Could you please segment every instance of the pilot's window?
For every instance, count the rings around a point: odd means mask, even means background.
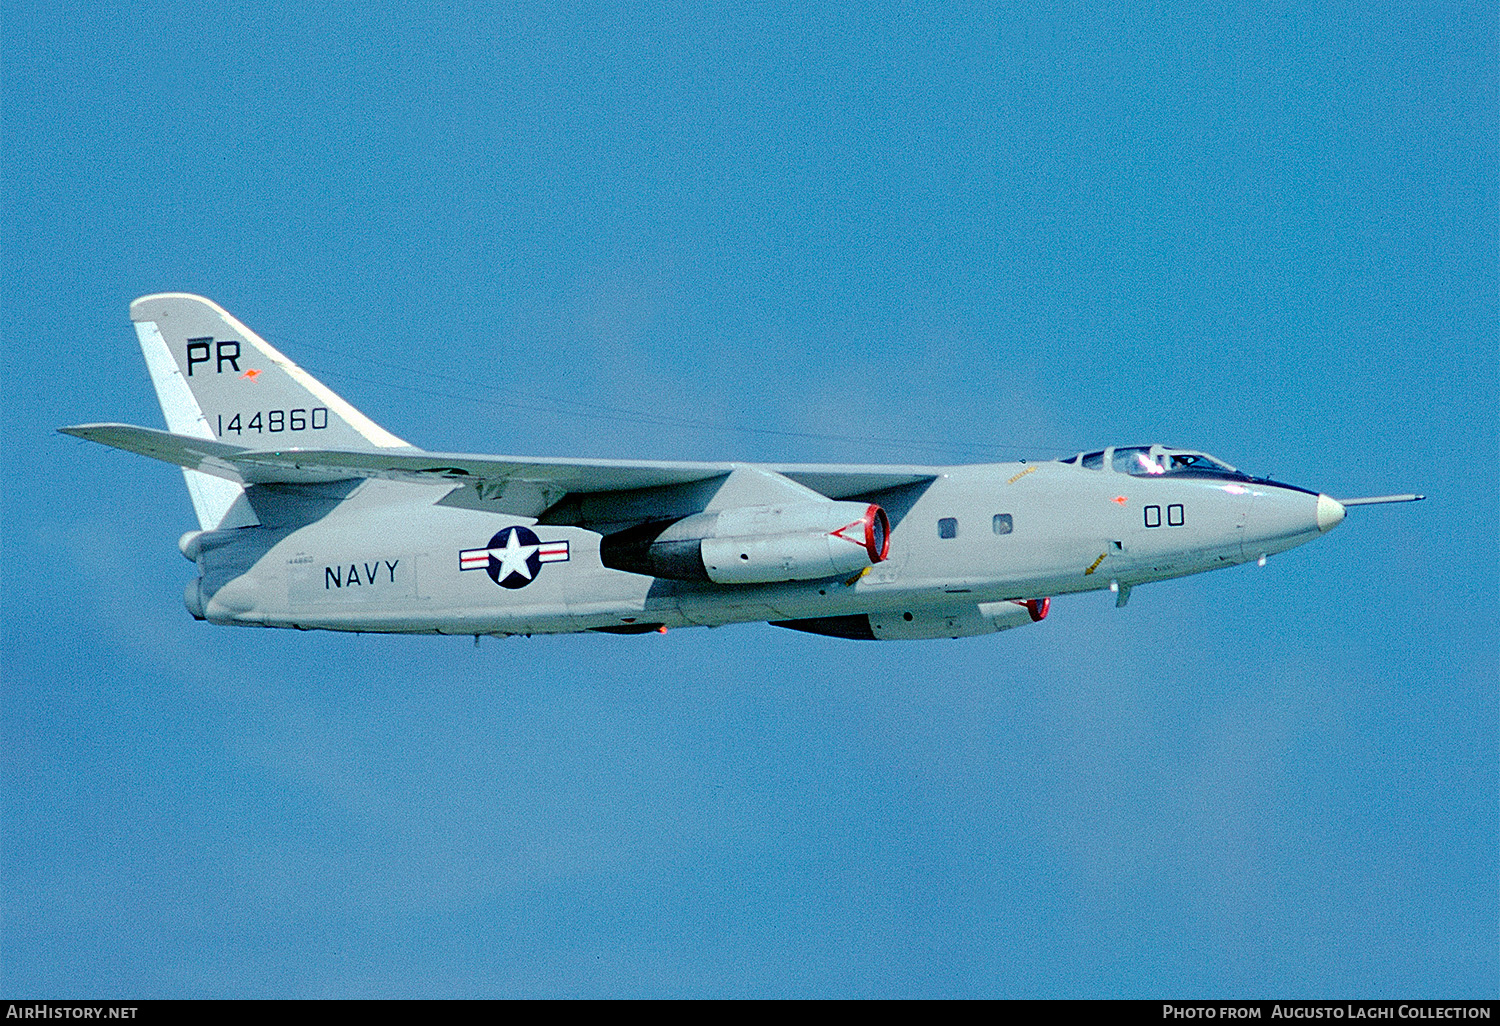
[[[1168,473],[1189,472],[1204,472],[1216,474],[1235,474],[1232,468],[1204,454],[1198,453],[1171,453],[1166,458]]]
[[[993,533],[997,535],[1003,535],[1012,533],[1013,529],[1013,519],[1011,514],[1005,513],[1002,513],[993,515],[992,522]]]
[[[1081,465],[1086,468],[1095,470],[1099,470],[1103,468],[1104,451],[1097,451],[1086,455],[1082,457]]]
[[[1161,511],[1160,505],[1149,505],[1144,507],[1144,526],[1148,528],[1160,527],[1162,522]]]
[[[957,522],[956,518],[946,517],[938,520],[938,533],[940,538],[945,539],[954,539],[957,535]]]
[[[1184,507],[1179,504],[1174,504],[1168,506],[1168,522],[1169,526],[1183,526],[1185,522],[1184,513]]]
[[[1117,472],[1138,476],[1159,475],[1166,472],[1161,465],[1151,457],[1149,447],[1127,447],[1115,449],[1112,456],[1112,467]]]

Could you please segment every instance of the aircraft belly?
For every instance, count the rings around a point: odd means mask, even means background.
[[[1053,468],[1015,479],[1030,491],[996,489],[973,474],[938,481],[906,512],[892,536],[889,558],[856,575],[764,585],[726,585],[662,580],[602,566],[599,534],[583,528],[432,503],[433,489],[372,480],[361,487],[333,514],[292,529],[258,526],[221,534],[233,542],[201,556],[203,609],[213,622],[377,632],[528,634],[823,618],[853,615],[895,616],[1102,589],[1111,583],[1136,584],[1233,565],[1254,557],[1265,542],[1247,541],[1245,504],[1221,489],[1164,482],[1101,480],[1108,488],[1060,491],[1048,480],[1058,472]],[[956,537],[939,530],[941,519],[956,517]],[[996,513],[1008,514],[1010,531],[994,530]]]
[[[708,595],[689,599],[678,599],[678,610],[686,623],[701,626],[717,626],[732,623],[767,621],[779,618],[782,614],[769,605],[752,601],[734,600],[724,601]]]

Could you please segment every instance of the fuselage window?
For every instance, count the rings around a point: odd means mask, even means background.
[[[1162,521],[1161,512],[1161,507],[1158,505],[1149,505],[1144,507],[1144,526],[1148,528],[1155,528],[1161,526]]]
[[[956,518],[946,517],[938,520],[938,533],[940,538],[945,539],[952,539],[957,537],[957,522]]]
[[[1012,533],[1013,529],[1013,518],[1011,514],[1005,513],[1002,513],[993,515],[992,522],[992,528],[995,535],[1003,535]]]
[[[1169,526],[1182,526],[1185,524],[1184,507],[1179,504],[1168,505],[1168,522]]]

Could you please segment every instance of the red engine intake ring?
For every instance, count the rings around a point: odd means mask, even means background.
[[[1045,619],[1050,609],[1050,597],[1028,600],[1024,604],[1033,622],[1039,622]]]
[[[872,503],[867,509],[863,519],[864,529],[864,543],[872,564],[884,561],[888,556],[890,544],[890,527],[888,518],[882,508]]]
[[[853,544],[860,545],[865,549],[872,564],[881,562],[887,557],[890,545],[890,528],[888,519],[882,508],[874,504],[870,504],[861,518],[830,533]]]

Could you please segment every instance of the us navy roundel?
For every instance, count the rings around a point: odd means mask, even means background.
[[[539,572],[541,564],[569,560],[569,541],[541,542],[536,534],[524,525],[503,528],[491,538],[486,548],[460,551],[460,567],[461,571],[484,569],[495,583],[503,587],[517,589],[531,583]]]

